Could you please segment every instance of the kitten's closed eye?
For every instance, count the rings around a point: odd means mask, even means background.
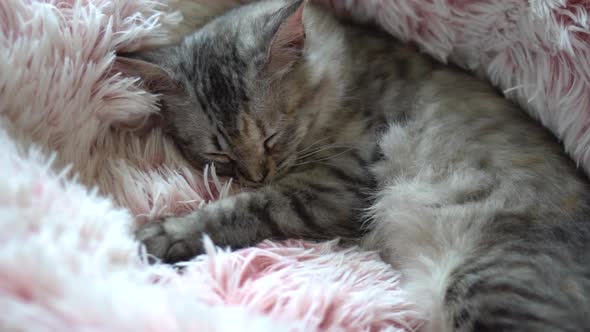
[[[272,149],[276,144],[279,138],[278,133],[273,133],[265,139],[264,143],[264,147],[267,151]]]
[[[234,160],[226,153],[221,152],[217,153],[205,153],[203,156],[211,161],[219,163],[224,163],[224,164],[232,162]]]

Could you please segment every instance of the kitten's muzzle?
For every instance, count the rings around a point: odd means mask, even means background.
[[[256,163],[256,166],[245,168],[241,167],[237,169],[237,174],[239,178],[240,182],[247,182],[255,184],[262,184],[271,180],[276,173],[276,168],[272,160],[267,160],[263,162]]]

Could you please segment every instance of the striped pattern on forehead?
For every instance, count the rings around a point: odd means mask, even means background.
[[[192,61],[184,61],[185,65],[192,64],[189,68],[184,68],[188,79],[193,85],[198,102],[210,121],[222,124],[226,128],[235,127],[237,115],[242,111],[242,105],[249,100],[245,78],[247,69],[247,62],[238,49],[237,36],[230,35],[223,38],[210,38],[204,35],[201,41],[193,45],[191,50],[187,50],[185,57],[193,57]]]

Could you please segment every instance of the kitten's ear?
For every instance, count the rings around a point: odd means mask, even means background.
[[[284,8],[274,15],[271,27],[274,33],[271,40],[265,65],[264,70],[267,74],[272,75],[282,74],[288,72],[297,61],[301,58],[305,44],[305,31],[303,21],[303,13],[305,5],[309,0],[298,0]]]
[[[182,93],[182,88],[179,82],[175,81],[164,69],[157,65],[143,60],[121,56],[117,56],[114,64],[112,68],[112,72],[120,72],[125,76],[142,78],[141,79],[142,88],[154,94],[164,94],[169,95]]]

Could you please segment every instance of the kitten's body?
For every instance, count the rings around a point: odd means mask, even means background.
[[[590,329],[590,260],[586,254],[590,237],[588,182],[565,155],[554,137],[496,92],[491,86],[455,69],[441,65],[385,35],[340,22],[310,5],[304,10],[305,48],[288,67],[277,67],[289,73],[277,81],[256,81],[233,84],[229,78],[247,75],[260,66],[253,54],[247,71],[234,71],[233,61],[217,61],[215,53],[228,52],[223,43],[238,43],[235,58],[245,57],[243,50],[257,43],[256,33],[266,25],[248,22],[270,17],[286,4],[280,0],[246,6],[227,14],[185,41],[183,46],[166,51],[170,57],[163,66],[183,87],[186,95],[164,96],[169,129],[191,161],[204,162],[196,152],[207,148],[202,139],[204,122],[232,126],[216,117],[227,111],[217,107],[223,98],[197,101],[230,85],[229,91],[245,91],[247,108],[232,115],[238,124],[236,133],[253,151],[236,143],[232,152],[246,159],[255,153],[258,140],[244,136],[244,122],[256,123],[279,116],[265,109],[275,107],[292,116],[284,118],[297,123],[300,131],[290,128],[284,142],[287,155],[310,147],[330,145],[312,156],[312,162],[290,159],[289,167],[282,170],[270,159],[271,177],[248,165],[234,166],[246,181],[259,180],[258,188],[212,204],[188,216],[167,218],[163,223],[149,225],[138,232],[150,252],[172,261],[199,253],[201,233],[207,233],[217,243],[238,247],[253,244],[263,239],[297,237],[316,239],[335,237],[354,238],[359,232],[361,211],[367,212],[372,221],[362,245],[381,251],[383,257],[402,272],[411,300],[431,315],[426,331],[578,331]],[[212,61],[224,79],[208,76],[199,61]],[[274,47],[263,53],[261,62],[277,60]],[[248,129],[250,136],[264,136],[266,123],[255,131]],[[187,104],[200,106],[200,112],[187,108]],[[218,86],[217,91],[206,91],[208,86]],[[299,47],[291,41],[287,47]],[[228,140],[234,139],[228,128]],[[161,62],[151,54],[151,61]]]

